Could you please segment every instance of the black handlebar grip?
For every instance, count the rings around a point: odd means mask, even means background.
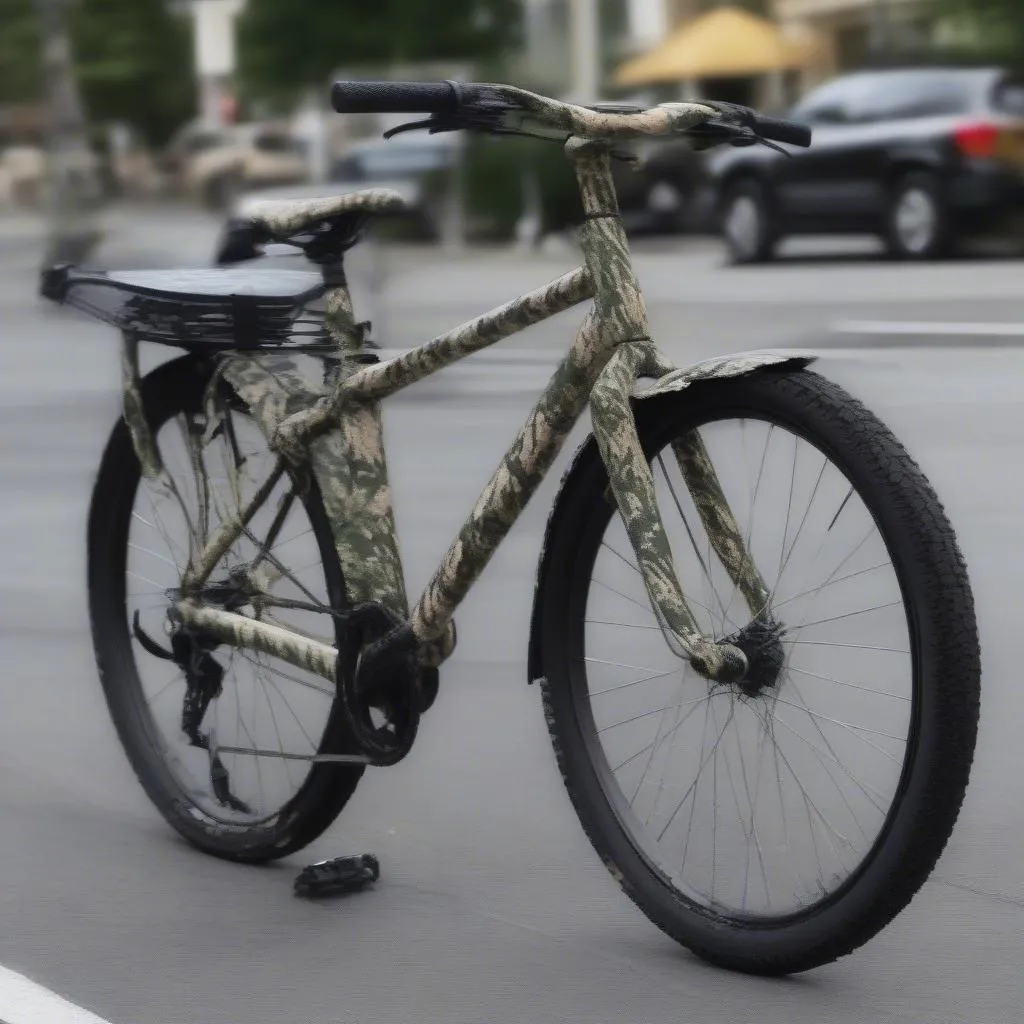
[[[812,133],[810,128],[802,124],[761,115],[757,115],[755,121],[755,129],[763,138],[804,148],[811,146]]]
[[[339,81],[332,84],[331,101],[334,110],[340,113],[418,113],[439,114],[455,112],[459,100],[454,86],[446,82],[432,83],[416,82],[366,81]]]

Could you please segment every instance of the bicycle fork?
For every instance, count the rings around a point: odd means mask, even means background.
[[[672,370],[651,342],[645,305],[632,265],[614,191],[606,147],[572,139],[566,149],[576,168],[586,219],[579,236],[594,287],[603,344],[614,350],[597,379],[590,398],[594,434],[649,597],[665,633],[676,640],[696,670],[707,677],[724,682],[740,679],[748,669],[746,655],[737,647],[703,637],[682,590],[658,506],[653,476],[641,444],[629,398],[638,377]],[[756,619],[768,606],[769,592],[744,544],[741,533],[698,432],[692,431],[671,446],[713,548]]]

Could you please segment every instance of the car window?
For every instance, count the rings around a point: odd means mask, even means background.
[[[1000,112],[1011,115],[1024,117],[1024,80],[1003,80],[996,88],[993,98],[993,107]]]
[[[274,134],[257,135],[253,141],[253,147],[258,151],[270,153],[298,153],[302,151],[302,146],[301,142],[286,136]]]
[[[189,154],[197,154],[211,149],[224,144],[226,140],[222,135],[211,133],[206,133],[200,134],[198,133],[185,139],[182,144],[182,149]]]
[[[859,121],[873,121],[943,116],[963,113],[970,109],[971,95],[963,76],[939,72],[912,72],[904,74],[896,74],[877,79],[861,98],[856,114]]]
[[[961,113],[969,109],[971,96],[966,79],[955,74],[928,71],[885,74],[869,74],[848,76],[828,83],[806,97],[792,112],[792,118],[812,123],[865,123],[877,121]]]
[[[842,123],[851,120],[851,111],[859,94],[865,88],[865,79],[861,76],[853,76],[834,80],[809,93],[791,112],[791,117],[795,120],[811,123]]]

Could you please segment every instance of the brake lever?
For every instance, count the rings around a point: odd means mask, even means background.
[[[742,124],[716,119],[709,120],[686,130],[685,134],[697,141],[693,148],[698,152],[724,144],[739,148],[760,144],[791,158],[792,154],[774,142],[759,135],[751,125]],[[706,105],[713,106],[709,101]]]
[[[441,132],[458,130],[461,126],[452,120],[447,121],[433,114],[430,118],[401,124],[388,130],[383,133],[383,139],[389,139],[401,133],[426,128],[433,134]]]

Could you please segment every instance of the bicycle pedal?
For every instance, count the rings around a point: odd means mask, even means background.
[[[303,869],[295,879],[294,890],[297,896],[315,897],[348,893],[359,891],[379,879],[380,872],[378,859],[372,853],[353,856],[345,856],[314,863]]]

